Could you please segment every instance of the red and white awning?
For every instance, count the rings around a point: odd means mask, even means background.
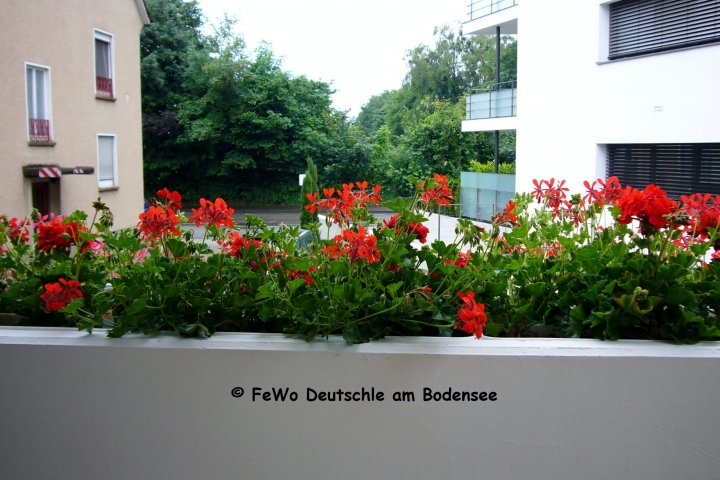
[[[94,174],[95,167],[80,166],[78,167],[59,167],[55,165],[30,165],[22,167],[23,171],[23,175],[27,178],[43,178],[58,179],[65,175],[90,175]]]
[[[62,175],[61,169],[58,167],[39,167],[38,176],[40,178],[60,178]]]

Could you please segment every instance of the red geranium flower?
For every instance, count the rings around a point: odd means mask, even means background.
[[[151,206],[148,211],[140,214],[139,217],[138,229],[143,234],[143,240],[149,240],[154,241],[159,239],[164,235],[181,235],[177,227],[180,220],[172,209],[166,209],[160,206]]]
[[[199,199],[201,205],[199,209],[192,208],[194,214],[188,221],[195,221],[195,225],[198,227],[202,224],[207,226],[214,225],[218,227],[222,226],[233,227],[234,223],[232,216],[234,209],[228,207],[225,201],[221,198],[217,198],[214,203],[203,198]]]
[[[315,271],[315,266],[311,266],[307,271],[303,271],[293,270],[287,272],[290,279],[294,280],[300,278],[304,278],[305,284],[313,286],[315,283],[310,274],[311,272]]]
[[[18,225],[18,218],[13,218],[9,220],[8,226],[9,228],[8,233],[8,237],[13,241],[18,241],[18,240],[22,243],[27,243],[29,240],[29,233],[27,227],[30,221],[26,218]]]
[[[658,230],[668,226],[669,222],[665,217],[675,211],[677,207],[677,203],[667,197],[666,192],[657,186],[651,184],[643,191],[635,189],[629,190],[619,199],[617,204],[620,209],[621,214],[617,221],[622,224],[628,224],[635,220],[640,221],[641,227],[642,234],[650,234],[654,233]]]
[[[347,223],[351,217],[353,208],[365,208],[368,203],[375,204],[379,204],[381,200],[379,193],[381,189],[380,184],[373,187],[371,192],[367,192],[368,183],[364,181],[362,182],[343,184],[342,190],[336,190],[333,188],[322,189],[326,198],[320,200],[317,193],[307,194],[307,198],[311,203],[303,208],[314,214],[317,211],[323,211],[324,215],[333,218],[334,223],[343,224]],[[337,193],[337,198],[333,197]]]
[[[590,185],[588,181],[584,181],[584,185],[588,191],[587,195],[583,198],[584,201],[591,204],[597,204],[601,207],[607,204],[612,205],[616,204],[626,191],[622,188],[618,178],[614,176],[607,179],[605,183],[602,179],[598,179]],[[598,189],[596,189],[596,185],[600,185]]]
[[[157,192],[158,197],[163,200],[163,202],[166,208],[173,211],[178,210],[182,208],[181,199],[181,195],[176,191],[171,192],[166,188],[158,191]]]
[[[238,232],[232,232],[229,238],[230,248],[230,254],[235,257],[239,258],[243,258],[243,251],[247,251],[254,245],[256,249],[260,249],[262,247],[262,243],[260,241],[247,239],[239,234]]]
[[[562,207],[570,208],[570,204],[566,200],[567,197],[566,192],[570,190],[564,186],[565,180],[559,181],[556,186],[554,177],[549,180],[542,180],[538,182],[538,180],[532,180],[535,187],[532,193],[539,203],[545,203],[554,213],[554,217],[560,214]]]
[[[357,232],[348,229],[343,231],[341,235],[334,236],[334,244],[323,249],[323,252],[329,252],[331,258],[340,256],[344,254],[348,254],[352,262],[354,262],[365,259],[370,264],[380,261],[381,256],[376,244],[376,237],[373,235],[368,235],[363,226],[359,226]]]
[[[400,219],[400,214],[396,214],[388,220],[383,220],[383,224],[388,228],[395,229],[398,235],[402,230],[406,233],[416,235],[418,240],[424,245],[427,241],[427,236],[429,233],[429,229],[424,224],[417,222],[409,222],[405,228],[398,228],[398,224]]]
[[[45,291],[40,298],[45,301],[45,309],[49,311],[58,311],[71,303],[74,299],[84,297],[80,287],[81,283],[74,280],[66,280],[62,278],[56,283],[49,283],[45,285]]]
[[[53,249],[67,253],[73,244],[79,243],[79,229],[77,223],[73,221],[66,224],[62,223],[62,217],[58,216],[53,218],[49,223],[41,223],[37,225],[38,239],[38,248],[43,251],[48,252]]]
[[[431,180],[427,188],[420,182],[419,187],[423,189],[421,195],[421,199],[428,205],[436,201],[438,205],[449,206],[454,200],[451,189],[447,185],[447,176],[442,176],[436,173],[433,180]]]
[[[509,200],[504,209],[500,212],[495,215],[491,218],[494,223],[500,225],[507,223],[509,223],[514,226],[519,226],[521,225],[517,222],[517,218],[515,212],[516,204],[511,200]]]
[[[476,338],[481,338],[483,333],[482,331],[484,326],[487,322],[487,317],[484,312],[485,308],[484,304],[477,304],[474,297],[474,292],[470,291],[466,293],[460,292],[456,293],[463,303],[458,312],[458,318],[456,322],[456,328],[470,334],[475,334]]]
[[[714,197],[709,194],[694,194],[689,197],[683,195],[681,198],[682,205],[679,211],[687,213],[690,218],[692,229],[695,235],[706,237],[708,234],[708,228],[717,228],[720,221],[720,196]]]

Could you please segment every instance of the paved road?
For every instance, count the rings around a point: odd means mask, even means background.
[[[248,214],[256,215],[261,219],[266,222],[268,226],[277,227],[281,224],[290,225],[300,225],[300,206],[242,206],[235,208],[235,212],[233,216],[235,222],[240,228],[240,232],[244,231],[245,217]],[[387,208],[383,207],[370,207],[370,212],[382,219],[390,218],[394,212]],[[204,231],[203,227],[196,228],[194,224],[186,224],[183,226],[186,230],[191,228],[195,231],[194,238],[198,239],[202,239]],[[188,218],[192,216],[192,211],[184,208],[184,212]]]

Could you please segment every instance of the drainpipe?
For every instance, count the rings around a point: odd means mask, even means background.
[[[496,72],[496,91],[499,91],[500,77],[500,66],[501,62],[500,47],[501,42],[500,31],[501,30],[500,26],[496,26],[496,66],[495,70]],[[495,149],[494,164],[494,170],[496,174],[499,172],[499,131],[495,129],[494,134]]]

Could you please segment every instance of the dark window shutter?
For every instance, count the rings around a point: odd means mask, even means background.
[[[720,143],[701,144],[619,144],[607,145],[607,159],[606,172],[608,177],[617,176],[623,186],[629,185],[642,190],[649,184],[654,184],[665,190],[670,197],[678,198],[682,195],[689,195],[695,193],[709,193],[720,196]]]
[[[610,35],[609,56],[610,60],[710,43],[720,43],[720,0],[624,0],[610,5]]]

